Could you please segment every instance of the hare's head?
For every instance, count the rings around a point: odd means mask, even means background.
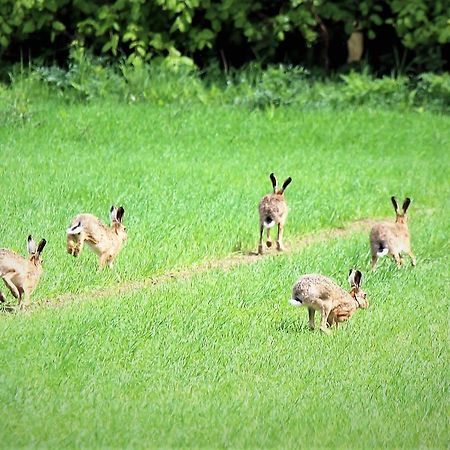
[[[277,180],[273,172],[272,174],[271,172],[270,177],[273,188],[273,192],[274,194],[283,196],[285,190],[292,181],[292,177],[289,177],[284,181],[282,186],[279,190]]]
[[[362,280],[362,273],[358,270],[350,269],[348,279],[351,287],[350,294],[356,301],[358,303],[358,307],[365,309],[369,306],[368,302],[366,298],[367,294],[360,288]]]
[[[41,257],[41,254],[46,244],[46,240],[42,239],[37,246],[32,236],[30,235],[29,234],[28,239],[27,247],[30,255],[30,260],[35,266],[39,266],[41,265],[43,261]]]
[[[113,205],[110,210],[111,223],[111,227],[121,240],[124,241],[127,239],[127,232],[126,228],[122,223],[124,212],[124,207],[118,207],[118,208]]]
[[[406,212],[411,202],[410,198],[408,197],[404,200],[401,211],[398,205],[397,200],[395,196],[392,196],[391,199],[393,205],[396,213],[396,223],[402,224],[406,224],[408,218]]]

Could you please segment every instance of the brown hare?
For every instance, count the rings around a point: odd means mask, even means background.
[[[267,230],[267,238],[266,243],[267,247],[272,247],[272,241],[270,237],[270,230],[273,226],[278,225],[277,248],[280,251],[284,250],[283,239],[283,230],[288,214],[288,207],[284,196],[284,192],[287,187],[292,181],[292,177],[287,178],[280,189],[278,189],[277,179],[273,173],[271,173],[270,177],[273,187],[273,193],[263,197],[259,205],[260,227],[260,236],[258,250],[258,254],[263,254],[264,250],[263,241],[263,232],[265,227]]]
[[[368,308],[368,303],[366,299],[366,293],[360,289],[362,275],[359,270],[351,269],[348,278],[351,288],[350,292],[347,292],[328,277],[318,274],[309,274],[302,276],[293,288],[292,298],[288,301],[295,306],[304,306],[308,308],[309,318],[309,326],[312,331],[315,327],[315,323],[314,319],[316,310],[320,311],[321,317],[320,330],[328,334],[327,325],[339,324],[338,323],[349,319],[354,312],[359,308]]]
[[[416,259],[411,249],[410,236],[407,221],[407,216],[406,212],[411,202],[410,198],[405,199],[400,211],[396,198],[393,196],[391,200],[396,213],[396,219],[395,223],[391,222],[381,222],[374,225],[371,230],[370,235],[370,241],[372,260],[372,270],[375,270],[378,258],[387,255],[392,256],[399,268],[402,263],[402,258],[401,253],[406,252],[411,259],[412,266],[416,266]]]
[[[5,249],[0,249],[0,276],[11,293],[18,301],[18,305],[22,308],[30,303],[30,296],[35,289],[43,272],[41,254],[46,244],[46,240],[42,239],[37,247],[31,235],[28,238],[28,251],[30,255],[29,260],[11,250]],[[0,299],[5,300],[4,296],[0,291]]]
[[[111,268],[114,260],[120,251],[123,243],[127,238],[127,234],[126,229],[122,222],[125,208],[112,206],[110,210],[111,226],[109,227],[105,225],[95,216],[91,214],[78,214],[72,221],[70,226],[67,230],[67,252],[76,257],[82,252],[84,241],[99,257],[99,264],[102,269],[106,263]]]

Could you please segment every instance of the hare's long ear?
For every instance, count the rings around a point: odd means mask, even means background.
[[[408,196],[404,201],[403,206],[402,204],[403,213],[407,213],[406,212],[411,202],[411,200]]]
[[[29,234],[28,238],[27,247],[28,251],[30,254],[34,254],[36,251],[36,244],[31,234],[30,236]]]
[[[285,190],[292,181],[292,178],[290,177],[288,177],[284,182],[282,186],[281,193],[283,194]]]
[[[273,188],[273,192],[275,193],[277,188],[277,180],[273,172],[272,174],[271,172],[270,177],[272,184]]]
[[[359,270],[351,269],[350,268],[348,280],[351,287],[355,286],[359,288],[361,283],[362,278],[362,274]]]
[[[117,210],[117,209],[113,204],[110,209],[110,216],[111,222],[115,221],[116,220]]]
[[[391,201],[394,207],[396,213],[399,213],[399,209],[396,197],[394,196],[392,196],[391,199]]]
[[[122,206],[118,208],[116,214],[116,219],[118,222],[122,222],[122,220],[124,213],[124,209]]]
[[[42,239],[39,243],[37,249],[37,253],[40,255],[42,252],[47,242],[45,239]]]

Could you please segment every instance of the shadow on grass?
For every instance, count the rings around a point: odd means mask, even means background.
[[[279,322],[276,326],[276,330],[279,331],[289,333],[293,333],[295,334],[302,333],[302,334],[311,332],[306,322],[305,324],[301,319],[298,319],[294,320],[283,320]]]
[[[12,313],[16,313],[18,309],[17,306],[7,303],[0,303],[0,314]]]

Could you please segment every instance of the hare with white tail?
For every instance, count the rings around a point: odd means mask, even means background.
[[[391,200],[396,213],[396,219],[395,223],[391,222],[381,222],[374,225],[370,234],[370,240],[372,260],[372,270],[375,270],[378,258],[389,254],[395,260],[397,267],[401,267],[402,262],[401,252],[406,252],[411,259],[412,266],[416,266],[416,259],[411,249],[410,236],[407,221],[408,218],[406,212],[411,202],[410,198],[405,198],[401,211],[398,205],[396,198],[393,196]]]
[[[265,227],[267,230],[267,238],[266,243],[267,247],[272,247],[272,241],[270,237],[270,230],[273,226],[278,225],[277,248],[280,251],[284,250],[283,240],[283,231],[288,213],[288,207],[284,196],[284,192],[287,187],[292,181],[291,177],[287,178],[280,189],[278,187],[277,180],[274,174],[271,172],[270,177],[274,192],[263,197],[259,205],[260,227],[260,236],[258,250],[258,254],[263,254],[264,250],[263,241],[263,232]]]
[[[309,274],[302,276],[293,288],[292,298],[288,301],[295,306],[304,306],[308,308],[309,318],[309,326],[312,331],[315,327],[315,311],[318,310],[321,314],[320,330],[328,334],[327,325],[331,327],[334,323],[338,328],[338,323],[348,320],[355,311],[359,308],[367,309],[368,305],[366,298],[366,293],[360,288],[362,279],[362,275],[359,270],[351,269],[348,278],[351,288],[350,292],[347,292],[328,277],[318,274]]]
[[[84,242],[99,256],[99,264],[101,269],[107,263],[111,269],[114,260],[120,251],[123,243],[127,238],[127,233],[126,228],[122,222],[125,208],[112,206],[110,210],[111,226],[109,227],[105,225],[95,216],[91,214],[78,214],[72,221],[70,226],[67,230],[67,249],[68,253],[76,257],[80,254],[83,248]]]
[[[18,301],[19,307],[27,306],[30,302],[30,296],[35,289],[43,272],[41,254],[46,244],[46,240],[42,238],[37,247],[31,235],[28,238],[28,251],[31,256],[27,259],[11,250],[5,249],[0,249],[0,276],[11,293]],[[0,299],[5,300],[4,296],[0,291]]]

